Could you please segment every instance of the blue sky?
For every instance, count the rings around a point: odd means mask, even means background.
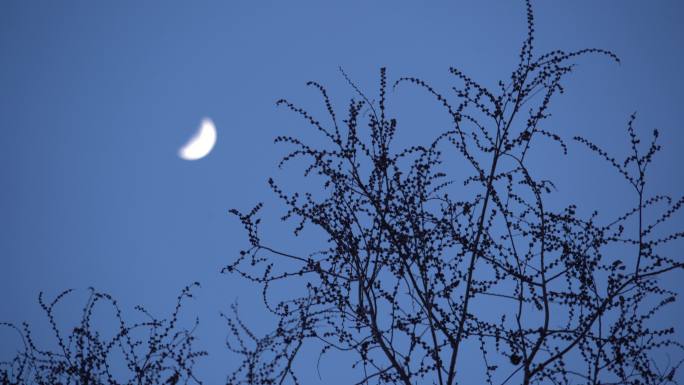
[[[78,307],[88,285],[113,294],[130,310],[139,302],[160,313],[169,311],[180,288],[197,279],[203,285],[187,312],[201,317],[200,344],[214,354],[200,367],[208,384],[222,380],[232,363],[222,344],[227,331],[217,313],[238,298],[257,329],[267,329],[256,286],[218,272],[246,242],[238,222],[227,215],[228,208],[247,208],[261,200],[272,204],[275,223],[280,212],[266,182],[283,150],[271,144],[275,136],[303,126],[291,115],[274,105],[283,96],[307,106],[318,106],[319,98],[303,83],[313,79],[327,85],[341,109],[352,94],[336,68],[341,66],[364,89],[375,92],[379,66],[387,66],[390,78],[416,74],[446,91],[453,83],[448,75],[448,66],[456,66],[488,86],[509,76],[525,32],[524,3],[513,1],[253,1],[118,1],[2,1],[0,9],[0,125],[2,135],[0,209],[4,215],[0,225],[0,320],[15,322],[26,320],[40,327],[42,319],[36,300],[39,290],[53,296],[66,287],[81,290],[69,306]],[[579,133],[615,151],[627,151],[624,127],[630,112],[638,111],[637,125],[644,133],[658,127],[666,147],[653,168],[651,192],[683,192],[684,132],[680,115],[683,103],[684,5],[677,1],[585,1],[535,1],[538,51],[598,47],[612,50],[624,60],[620,66],[600,57],[581,58],[576,72],[566,81],[567,93],[556,100],[551,121],[567,139]],[[611,213],[632,201],[625,188],[620,201],[600,192],[617,189],[618,180],[603,164],[574,145],[569,158],[539,158],[541,172],[553,174],[562,196]],[[424,134],[440,124],[436,109],[419,89],[403,88],[391,94],[399,109],[416,105],[417,113],[405,113],[405,142],[428,141]],[[218,129],[218,144],[209,156],[193,163],[178,159],[175,151],[190,137],[203,117],[212,117]],[[274,224],[273,240],[289,242],[290,233]],[[681,302],[668,311],[670,321],[684,315]],[[342,376],[324,381],[329,384],[346,379]],[[675,226],[681,229],[684,221],[677,216]],[[3,342],[13,337],[0,333]]]

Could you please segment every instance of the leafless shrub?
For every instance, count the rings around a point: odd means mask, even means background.
[[[202,383],[194,376],[193,367],[196,361],[207,353],[195,349],[194,327],[189,331],[178,326],[179,316],[183,300],[192,296],[191,289],[199,284],[195,283],[183,289],[178,297],[175,309],[168,318],[156,318],[141,306],[135,308],[150,320],[131,324],[126,322],[117,301],[109,295],[92,289],[78,325],[65,333],[55,315],[55,308],[72,290],[64,291],[48,304],[40,293],[39,302],[46,315],[58,348],[54,350],[44,350],[35,342],[28,324],[24,323],[21,327],[6,323],[0,325],[17,330],[23,341],[23,350],[9,361],[0,363],[0,381],[3,385],[26,384],[54,385],[59,384],[173,384]],[[95,315],[102,309],[100,304],[111,306],[114,313],[114,328],[112,337],[104,337],[94,322]]]

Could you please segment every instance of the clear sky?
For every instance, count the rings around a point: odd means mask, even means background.
[[[273,103],[283,96],[307,106],[319,106],[319,98],[303,84],[310,79],[328,85],[340,109],[353,94],[337,70],[340,65],[364,89],[375,93],[379,66],[387,66],[390,78],[416,74],[446,92],[454,83],[447,70],[454,65],[489,86],[509,76],[525,32],[524,2],[507,0],[363,1],[49,1],[0,1],[0,181],[0,259],[0,321],[26,321],[45,329],[36,298],[40,290],[51,296],[69,287],[80,290],[63,312],[81,305],[89,285],[113,294],[129,312],[137,304],[144,304],[158,314],[170,311],[178,291],[192,280],[203,284],[187,311],[200,317],[199,344],[213,354],[198,370],[207,383],[220,383],[234,363],[222,344],[228,330],[217,314],[237,299],[256,329],[267,330],[271,325],[260,306],[258,288],[219,271],[246,242],[238,222],[227,214],[228,208],[248,208],[260,200],[273,207],[272,223],[282,214],[266,183],[284,149],[271,144],[275,136],[304,125]],[[612,50],[624,60],[620,66],[600,57],[581,58],[577,71],[566,80],[567,93],[556,100],[550,121],[566,139],[579,133],[614,151],[627,151],[624,127],[630,112],[638,111],[637,125],[644,133],[658,127],[666,147],[653,167],[651,192],[684,193],[684,128],[681,117],[684,98],[684,4],[680,1],[535,1],[538,51],[598,47]],[[634,200],[606,166],[575,144],[568,160],[546,159],[540,170],[553,174],[562,195],[590,209],[603,206],[608,216]],[[419,105],[417,113],[405,115],[404,141],[426,143],[430,127],[441,121],[421,90],[404,88],[391,94],[398,106]],[[219,140],[209,157],[189,163],[175,154],[206,116],[215,121]],[[9,354],[14,337],[0,330],[0,354]],[[290,242],[290,233],[275,223],[272,239]],[[680,302],[667,312],[670,321],[684,317],[684,305]],[[346,383],[346,375],[324,376],[322,384]],[[674,220],[680,230],[684,224],[681,215]],[[315,374],[302,376],[319,384]],[[618,199],[607,191],[620,191]],[[677,288],[676,278],[667,283]]]

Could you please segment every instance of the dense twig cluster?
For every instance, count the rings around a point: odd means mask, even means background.
[[[193,332],[197,322],[191,331],[178,326],[182,301],[187,297],[192,297],[191,291],[196,284],[185,288],[178,297],[174,312],[167,318],[159,320],[141,306],[135,308],[149,320],[131,324],[125,322],[117,301],[107,294],[91,289],[91,294],[84,308],[79,324],[66,332],[55,317],[55,308],[72,290],[65,291],[48,304],[40,293],[39,302],[46,315],[56,341],[57,349],[51,350],[40,347],[35,343],[28,325],[24,323],[21,327],[5,323],[0,325],[17,330],[23,341],[23,349],[10,361],[0,363],[0,383],[4,385],[32,384],[43,385],[70,384],[137,384],[174,384],[201,383],[193,373],[193,367],[197,359],[204,356],[207,352],[196,350]],[[105,303],[115,312],[112,336],[104,336],[94,319],[104,309],[97,309]]]
[[[247,230],[250,246],[224,269],[263,285],[264,303],[279,321],[275,331],[257,338],[236,314],[228,319],[232,335],[231,348],[245,359],[228,383],[261,384],[299,383],[292,365],[303,342],[321,343],[321,356],[333,350],[355,354],[360,384],[454,384],[470,381],[482,383],[563,384],[662,384],[671,382],[681,361],[660,368],[653,357],[658,348],[678,352],[683,346],[672,338],[674,328],[654,326],[651,320],[662,307],[674,301],[677,294],[660,287],[658,276],[684,266],[664,253],[665,245],[683,238],[684,232],[657,234],[656,229],[682,207],[684,198],[645,195],[646,169],[659,149],[657,130],[649,147],[642,149],[631,118],[628,127],[632,153],[622,163],[585,138],[574,138],[613,165],[635,189],[635,206],[615,220],[605,220],[596,212],[583,216],[587,208],[571,204],[558,211],[548,207],[554,188],[552,181],[536,179],[527,158],[534,142],[544,138],[554,140],[565,153],[568,146],[558,134],[542,128],[553,98],[563,92],[562,79],[573,70],[572,60],[594,52],[620,62],[613,53],[595,48],[571,52],[557,50],[538,56],[534,54],[534,20],[530,2],[526,3],[528,28],[515,71],[494,90],[487,88],[454,67],[450,70],[459,84],[448,97],[417,77],[400,78],[392,85],[413,84],[427,91],[444,107],[453,125],[427,145],[395,149],[393,143],[398,124],[386,108],[388,83],[385,69],[381,69],[378,102],[373,102],[342,72],[358,96],[349,103],[346,119],[340,122],[325,88],[316,82],[307,83],[321,93],[331,122],[327,125],[286,99],[277,102],[303,117],[328,143],[311,145],[296,137],[282,136],[275,140],[295,147],[282,161],[280,166],[299,158],[308,162],[303,174],[324,181],[318,190],[289,192],[271,178],[268,183],[288,208],[283,218],[297,221],[295,236],[311,225],[327,235],[325,249],[308,255],[298,255],[261,242],[258,215],[261,205],[246,213],[233,210]],[[288,298],[273,299],[272,289],[282,281],[303,290]],[[481,356],[482,379],[465,370],[462,356]],[[655,222],[646,222],[645,210],[653,217],[656,204],[667,206]],[[464,180],[449,179],[456,167],[471,171]],[[463,164],[445,163],[445,154],[456,154]]]

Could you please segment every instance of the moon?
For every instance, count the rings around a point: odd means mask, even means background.
[[[208,155],[215,145],[217,137],[217,132],[213,121],[209,118],[203,118],[197,131],[193,137],[189,139],[187,143],[178,150],[178,156],[185,160],[198,160]]]

